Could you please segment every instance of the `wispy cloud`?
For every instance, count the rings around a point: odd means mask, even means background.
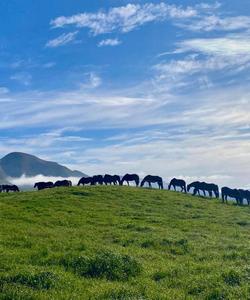
[[[69,17],[61,16],[51,21],[51,26],[55,28],[63,27],[71,25],[80,28],[89,28],[92,34],[96,35],[100,34],[109,33],[115,31],[123,32],[123,33],[131,31],[136,28],[150,22],[161,21],[168,19],[183,19],[193,17],[198,14],[196,8],[188,7],[184,8],[180,6],[170,5],[162,2],[158,4],[148,3],[140,5],[141,4],[128,4],[125,6],[115,7],[105,12],[103,11],[99,11],[95,13],[82,13],[70,16]]]
[[[21,72],[13,74],[10,78],[12,80],[14,80],[18,82],[23,85],[28,86],[31,84],[32,79],[32,75],[30,73],[26,72]]]
[[[75,32],[65,33],[61,34],[61,35],[54,39],[50,40],[46,43],[46,47],[53,48],[54,48],[68,44],[75,40],[76,37],[78,33],[78,31],[73,31]]]
[[[250,17],[248,16],[243,16],[223,17],[215,15],[207,15],[209,16],[205,16],[192,19],[185,22],[181,22],[177,23],[177,25],[185,29],[193,31],[203,31],[207,32],[212,31],[234,31],[246,29],[249,29],[250,25]]]
[[[100,47],[107,46],[117,46],[121,44],[121,41],[118,39],[106,39],[101,41],[98,43],[99,48]]]
[[[0,87],[0,94],[8,94],[10,92],[8,88],[6,87]]]
[[[176,51],[176,53],[181,52],[186,52],[191,51],[203,53],[208,55],[225,56],[239,56],[246,55],[250,57],[250,34],[237,34],[216,38],[204,38],[185,40],[179,43],[179,47]]]

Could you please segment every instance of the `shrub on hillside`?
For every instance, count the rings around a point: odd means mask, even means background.
[[[2,280],[7,283],[14,283],[27,286],[28,287],[35,289],[48,289],[53,288],[56,284],[58,280],[58,278],[54,273],[50,272],[42,272],[34,274],[26,273],[20,273],[16,275],[6,277]]]
[[[122,255],[113,253],[111,252],[103,251],[98,253],[93,257],[87,257],[83,256],[71,258],[70,260],[66,259],[63,263],[66,268],[70,268],[77,274],[81,276],[87,277],[98,278],[105,278],[112,281],[115,280],[127,280],[131,277],[134,277],[140,274],[141,270],[140,264],[134,259],[127,255]]]

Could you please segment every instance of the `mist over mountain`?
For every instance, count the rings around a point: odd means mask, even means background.
[[[28,154],[19,152],[15,152],[8,154],[1,159],[0,160],[0,183],[7,183],[7,178],[11,177],[12,178],[18,178],[24,175],[28,177],[34,177],[40,175],[51,177],[66,177],[64,178],[73,177],[79,177],[86,176],[86,174],[75,170],[73,171],[66,167],[59,164],[55,162],[43,160],[33,155]]]

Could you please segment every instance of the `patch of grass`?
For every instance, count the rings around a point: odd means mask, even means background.
[[[15,194],[0,193],[0,300],[42,300],[49,299],[104,300],[117,299],[132,300],[199,299],[216,300],[248,299],[250,292],[250,271],[249,267],[250,251],[249,229],[250,207],[240,207],[231,204],[223,205],[216,199],[207,199],[170,191],[116,186],[86,186],[82,187],[63,188]]]
[[[231,286],[236,286],[241,284],[241,276],[238,271],[233,270],[231,270],[227,272],[222,274],[225,283]]]
[[[131,277],[135,277],[141,273],[141,267],[139,263],[133,258],[127,255],[116,254],[111,252],[106,251],[102,251],[91,257],[85,257],[83,256],[79,257],[75,257],[68,259],[67,258],[62,260],[62,263],[66,269],[71,269],[80,276],[95,278],[105,278],[112,281],[115,280],[127,280]]]
[[[21,273],[11,276],[4,277],[0,278],[1,283],[2,285],[5,283],[12,284],[16,284],[23,285],[29,287],[33,289],[45,289],[47,290],[52,288],[55,287],[59,279],[58,276],[51,272],[41,272],[39,273],[34,273],[36,274],[28,273]]]

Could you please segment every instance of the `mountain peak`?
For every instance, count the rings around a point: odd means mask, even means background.
[[[25,174],[27,176],[34,176],[39,175],[61,177],[81,177],[86,175],[79,171],[73,171],[64,166],[61,165],[55,162],[43,160],[33,155],[21,152],[12,152],[4,156],[0,161],[0,168],[4,174],[8,177],[20,177]]]

